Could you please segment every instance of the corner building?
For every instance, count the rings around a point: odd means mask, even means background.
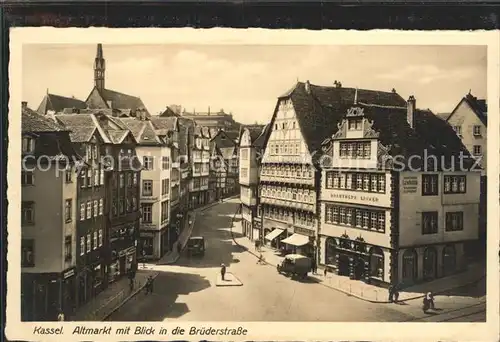
[[[396,284],[408,285],[452,274],[466,268],[464,245],[478,238],[478,222],[481,170],[473,170],[473,159],[451,127],[428,110],[418,110],[412,95],[405,106],[374,105],[358,101],[356,96],[352,105],[344,105],[342,119],[335,134],[323,143],[324,152],[320,199],[320,227],[319,231],[320,251],[319,263],[337,274],[379,285]]]

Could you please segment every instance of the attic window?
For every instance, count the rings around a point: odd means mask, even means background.
[[[226,138],[226,137],[222,135],[221,138],[221,140],[225,140]]]

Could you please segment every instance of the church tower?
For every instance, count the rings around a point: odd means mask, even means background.
[[[98,44],[97,47],[97,51],[95,60],[94,65],[94,82],[95,88],[96,86],[98,90],[102,90],[105,89],[105,60],[103,56],[102,45],[103,44]]]

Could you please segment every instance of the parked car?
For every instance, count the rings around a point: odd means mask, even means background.
[[[198,255],[203,256],[205,252],[205,242],[204,237],[192,237],[188,240],[187,245],[187,250],[189,255]]]
[[[297,254],[287,254],[281,264],[277,264],[277,269],[278,273],[282,273],[286,275],[298,276],[302,278],[307,277],[307,273],[311,271],[312,261],[309,257]]]

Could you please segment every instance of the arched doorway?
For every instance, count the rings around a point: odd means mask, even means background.
[[[334,265],[335,263],[336,247],[337,245],[335,239],[329,236],[326,240],[325,245],[325,264],[328,265]]]
[[[404,283],[409,284],[414,283],[418,276],[418,259],[417,252],[413,249],[409,249],[404,252],[403,257],[403,275],[402,275]]]
[[[369,252],[369,256],[370,258],[369,264],[370,276],[373,277],[383,279],[384,271],[384,256],[383,251],[381,248],[377,247],[372,247]]]
[[[453,245],[448,245],[444,247],[443,252],[443,275],[446,276],[455,273],[456,269],[456,254],[455,249]]]
[[[433,247],[429,247],[424,250],[423,272],[423,276],[425,280],[429,280],[433,279],[437,277],[437,253],[435,248]]]

